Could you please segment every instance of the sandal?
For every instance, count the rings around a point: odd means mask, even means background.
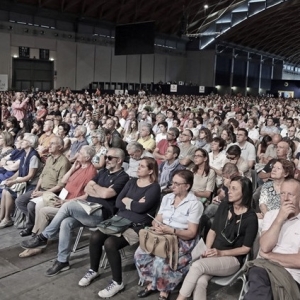
[[[155,291],[153,290],[149,290],[147,287],[147,286],[137,294],[138,298],[143,298],[147,297]]]
[[[169,292],[168,296],[165,296],[159,295],[158,300],[168,300],[170,295],[170,294]]]

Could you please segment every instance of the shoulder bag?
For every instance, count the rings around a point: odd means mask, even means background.
[[[111,218],[101,222],[101,223],[97,225],[98,229],[102,232],[106,234],[118,234],[122,233],[130,227],[132,226],[133,222],[123,217],[116,215]]]
[[[170,268],[176,271],[178,263],[178,240],[176,235],[172,234],[158,234],[150,228],[140,229],[139,234],[140,248],[150,254],[160,257],[168,259]]]

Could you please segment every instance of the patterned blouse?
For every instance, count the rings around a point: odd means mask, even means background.
[[[280,194],[277,194],[274,188],[274,181],[268,181],[270,182],[266,182],[262,187],[259,201],[259,205],[264,204],[267,206],[268,211],[281,208],[280,207]]]

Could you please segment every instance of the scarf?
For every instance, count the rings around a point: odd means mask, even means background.
[[[162,164],[162,170],[160,175],[160,179],[159,182],[162,189],[168,186],[169,181],[170,177],[170,176],[175,169],[176,169],[179,164],[179,160],[177,158],[170,166],[167,161]]]

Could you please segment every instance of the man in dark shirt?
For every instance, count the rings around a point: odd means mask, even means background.
[[[122,167],[125,156],[124,152],[120,149],[114,148],[110,148],[106,157],[106,169],[101,170],[94,179],[87,184],[85,191],[88,195],[87,202],[97,203],[103,206],[89,215],[87,213],[78,201],[73,201],[64,203],[48,227],[40,234],[35,236],[29,240],[22,242],[21,246],[26,249],[35,248],[42,248],[46,247],[48,239],[56,235],[59,230],[59,234],[58,257],[53,266],[46,272],[45,276],[53,276],[70,268],[68,260],[71,252],[71,231],[75,228],[84,226],[89,227],[96,227],[102,221],[112,216],[115,212],[115,203],[117,195],[119,194],[129,179],[129,177]]]

